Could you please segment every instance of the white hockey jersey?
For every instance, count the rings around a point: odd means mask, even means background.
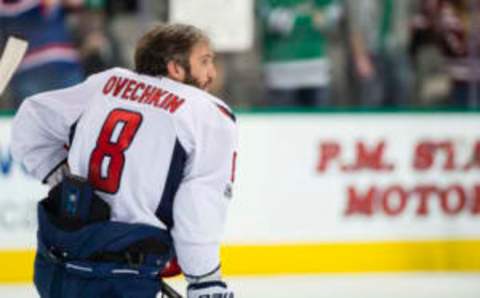
[[[228,107],[220,100],[196,88],[165,78],[156,78],[137,74],[125,69],[115,68],[89,77],[85,82],[73,87],[39,94],[25,100],[15,117],[12,134],[12,152],[15,159],[23,164],[30,173],[44,181],[57,167],[66,161],[72,174],[88,178],[96,188],[99,195],[111,206],[112,220],[130,223],[143,223],[171,229],[180,266],[185,274],[197,276],[211,272],[219,266],[219,248],[234,178],[237,138],[235,119]]]

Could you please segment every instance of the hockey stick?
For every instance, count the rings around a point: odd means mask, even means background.
[[[162,280],[161,281],[161,288],[162,296],[160,297],[164,297],[164,295],[169,298],[183,298],[178,292]]]
[[[14,37],[9,37],[1,58],[0,61],[0,96],[4,91],[15,71],[19,65],[27,49],[28,45],[27,41]]]

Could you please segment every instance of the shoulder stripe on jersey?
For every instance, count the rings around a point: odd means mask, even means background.
[[[186,152],[177,139],[174,147],[171,162],[169,168],[168,174],[163,192],[160,203],[156,211],[156,216],[166,225],[168,229],[172,228],[174,224],[173,217],[173,204],[176,193],[180,185],[181,181],[183,177],[183,173],[187,157]]]
[[[234,122],[236,122],[236,118],[235,116],[230,110],[223,106],[219,104],[216,104],[217,108],[219,109],[221,113],[225,115],[229,118]]]

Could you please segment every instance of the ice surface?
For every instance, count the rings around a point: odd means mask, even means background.
[[[480,273],[473,274],[461,273],[409,273],[407,274],[381,274],[335,275],[320,275],[302,276],[238,277],[226,278],[227,282],[236,290],[236,298],[351,298],[451,298],[480,298]],[[38,297],[32,285],[28,284],[20,284],[16,285],[0,285],[0,298],[23,298]],[[180,279],[168,280],[170,285],[181,292],[185,287],[185,282]]]

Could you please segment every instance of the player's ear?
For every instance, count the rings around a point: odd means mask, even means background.
[[[167,63],[167,65],[168,77],[174,80],[182,82],[185,80],[185,76],[186,76],[185,70],[180,64],[173,60],[172,60]]]

